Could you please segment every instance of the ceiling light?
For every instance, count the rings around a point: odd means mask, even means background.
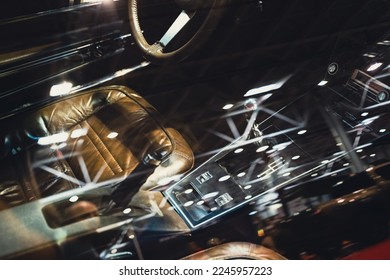
[[[382,133],[386,132],[386,129],[380,129],[379,132]]]
[[[242,172],[238,174],[237,177],[242,177],[246,175],[246,173],[244,172]]]
[[[39,138],[38,140],[38,144],[41,145],[51,145],[51,144],[64,142],[68,139],[69,135],[69,133],[63,132],[61,133],[55,134]]]
[[[72,83],[68,82],[63,82],[63,83],[55,85],[52,86],[50,90],[50,96],[59,96],[69,94],[72,89],[73,85]]]
[[[243,188],[246,190],[247,190],[253,187],[251,186],[253,185],[248,185]]]
[[[116,132],[112,132],[110,133],[106,136],[110,139],[116,138],[118,135],[118,133]]]
[[[293,155],[292,160],[296,160],[300,158],[300,156],[298,155],[295,156],[294,157]]]
[[[221,109],[228,110],[230,109],[235,106],[232,104],[227,104]]]
[[[386,40],[382,41],[376,43],[379,45],[390,45],[390,41],[389,40]]]
[[[88,131],[88,129],[84,128],[80,128],[82,129],[76,129],[72,131],[70,137],[73,138],[78,138],[86,135]]]
[[[249,216],[251,216],[255,215],[258,211],[255,210],[251,212],[250,211]]]
[[[365,117],[366,116],[370,113],[366,112],[363,112],[362,114],[361,112],[361,116]]]
[[[344,163],[343,166],[345,167],[349,166],[349,163]]]
[[[70,197],[69,200],[71,202],[77,202],[79,198],[79,197],[75,195],[75,196]]]
[[[310,177],[314,177],[318,176],[318,173],[314,173],[310,175],[312,176]]]
[[[235,150],[234,153],[236,154],[240,153],[245,149],[241,148],[239,148]]]
[[[260,152],[262,152],[268,149],[270,147],[267,145],[260,147],[255,151],[259,153]]]
[[[375,71],[376,70],[384,64],[380,62],[377,62],[373,64],[369,66],[370,67],[366,70],[370,72],[372,71]]]
[[[363,152],[363,149],[359,149],[355,152],[359,153]]]
[[[306,130],[299,130],[301,131],[297,132],[298,135],[302,135],[306,133],[308,131]]]
[[[124,215],[125,214],[128,214],[132,211],[131,208],[127,208],[123,210]]]
[[[376,56],[376,54],[372,53],[367,53],[363,54],[363,56],[371,58],[375,58]]]
[[[286,77],[275,83],[259,87],[255,88],[252,89],[245,93],[244,97],[252,96],[255,95],[271,91],[280,89],[292,76],[293,75],[290,75]]]
[[[278,144],[273,147],[275,150],[280,151],[284,150],[285,148],[291,144],[293,143],[291,142],[286,142]]]
[[[262,100],[262,102],[270,98],[270,97],[274,94],[271,93],[263,95],[260,99],[261,102]]]
[[[319,82],[318,85],[319,86],[324,86],[329,82],[325,80],[323,80]]]
[[[371,157],[375,157],[377,155],[374,153],[369,156]]]
[[[368,125],[372,123],[377,119],[380,117],[378,116],[373,116],[375,117],[371,117],[362,121],[362,124],[367,126]]]
[[[194,204],[194,201],[189,201],[183,204],[184,207],[188,207]]]
[[[230,175],[225,175],[227,176],[224,176],[218,179],[220,180],[217,181],[222,182],[223,182],[229,179],[230,179]]]
[[[372,167],[370,167],[365,170],[368,172],[370,172],[374,170],[374,168]]]
[[[206,200],[214,197],[218,195],[219,193],[217,190],[216,192],[212,192],[204,195],[202,198],[204,200]]]

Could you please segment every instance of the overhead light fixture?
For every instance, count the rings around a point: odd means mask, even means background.
[[[366,112],[363,112],[362,114],[361,112],[361,116],[365,117],[366,116],[370,113]]]
[[[230,180],[230,175],[226,175],[218,179],[219,182],[223,182],[228,180],[229,178]]]
[[[244,97],[247,97],[251,96],[256,95],[278,89],[282,86],[280,84],[280,86],[276,84],[272,84],[270,85],[264,86],[256,88],[249,90],[246,94],[245,92]]]
[[[79,199],[80,198],[76,195],[69,198],[70,203],[71,202],[77,202]]]
[[[38,140],[38,144],[41,145],[50,145],[52,144],[66,142],[69,137],[69,133],[63,132],[61,133],[55,134],[39,138]]]
[[[183,204],[184,207],[188,207],[194,204],[194,201],[189,201]]]
[[[80,128],[82,129],[76,129],[72,131],[70,137],[73,138],[77,138],[87,135],[88,131],[88,129],[84,128]]]
[[[262,152],[268,149],[269,147],[270,146],[267,145],[259,147],[256,151],[258,153]]]
[[[372,53],[366,53],[362,55],[369,58],[375,58],[376,56],[376,54]]]
[[[269,93],[264,95],[260,98],[261,103],[262,102],[263,102],[268,99],[273,95],[272,93]]]
[[[271,154],[275,152],[277,150],[273,149],[271,149],[265,152],[268,154]]]
[[[283,142],[285,143],[281,143],[274,146],[273,148],[278,151],[281,151],[288,147],[291,143],[292,145],[292,142]]]
[[[132,209],[130,208],[126,208],[122,211],[124,214],[128,214],[131,213]]]
[[[371,72],[376,70],[384,64],[380,62],[377,62],[373,64],[368,67],[367,71]]]
[[[369,157],[375,157],[377,155],[374,153],[369,155],[371,156]]]
[[[253,216],[253,215],[257,214],[258,211],[255,210],[251,212],[250,211],[249,216]]]
[[[226,110],[228,110],[234,107],[234,105],[232,104],[227,104],[221,109]]]
[[[327,80],[323,80],[319,82],[318,85],[319,86],[324,86],[329,82]]]
[[[288,76],[282,79],[275,83],[267,85],[254,88],[248,91],[244,94],[244,97],[252,96],[255,95],[271,91],[280,89],[292,76],[293,75],[288,75]],[[270,97],[269,95],[268,99]]]
[[[241,153],[244,149],[243,148],[239,148],[235,150],[234,153],[237,154]]]
[[[378,116],[373,116],[375,117],[371,117],[362,121],[362,124],[367,126],[368,125],[372,123],[380,117]]]
[[[386,129],[380,129],[379,132],[382,133],[386,132]]]
[[[306,130],[301,130],[297,132],[298,135],[302,135],[306,133],[308,131]]]
[[[382,41],[376,43],[379,45],[390,45],[390,41],[389,40],[386,40]]]
[[[116,138],[119,134],[116,132],[112,132],[108,134],[107,137],[107,138],[112,139]]]
[[[296,160],[300,158],[300,156],[298,155],[295,156],[294,157],[293,155],[292,160]]]
[[[359,153],[363,152],[363,149],[359,149],[355,152]]]
[[[69,82],[63,82],[63,83],[55,85],[52,86],[50,90],[50,96],[57,96],[66,95],[70,93],[73,87],[73,84]]]

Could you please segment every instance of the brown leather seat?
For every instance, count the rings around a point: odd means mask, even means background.
[[[181,259],[186,260],[228,260],[241,259],[264,260],[286,260],[286,258],[274,251],[263,246],[251,243],[245,242],[230,242],[206,249],[188,256]]]
[[[142,190],[147,190],[156,186],[161,179],[188,171],[193,165],[193,154],[189,146],[177,130],[170,128],[166,128],[155,108],[128,87],[110,86],[66,97],[33,111],[29,110],[22,115],[3,120],[0,124],[2,128],[0,133],[1,143],[0,167],[2,171],[0,175],[0,202],[10,207],[34,200],[74,188],[82,187],[91,183],[100,184],[125,178],[143,166],[152,167],[152,173],[148,175],[142,185]]]

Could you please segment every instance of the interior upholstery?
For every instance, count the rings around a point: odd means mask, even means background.
[[[183,260],[226,260],[241,259],[264,260],[286,260],[283,256],[274,251],[263,246],[251,243],[245,242],[229,242],[207,249],[201,251],[185,257],[184,256]]]
[[[0,166],[2,171],[0,175],[0,200],[10,207],[67,190],[87,185],[92,182],[97,183],[109,180],[124,178],[141,166],[153,167],[151,175],[145,179],[142,189],[147,190],[155,187],[159,180],[172,175],[183,173],[192,168],[194,159],[192,151],[179,132],[172,128],[163,127],[162,119],[154,107],[129,88],[116,86],[111,86],[85,92],[64,98],[37,110],[27,112],[15,119],[2,121]],[[51,135],[61,135],[67,138],[65,142],[51,143],[41,142]]]

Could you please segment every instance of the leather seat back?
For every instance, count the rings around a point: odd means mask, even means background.
[[[89,184],[124,178],[134,171],[141,164],[155,167],[154,172],[146,181],[143,189],[152,188],[164,177],[185,172],[193,166],[193,154],[187,143],[177,131],[171,128],[165,128],[161,122],[161,118],[155,108],[133,91],[125,87],[116,87],[112,86],[86,92],[59,100],[42,108],[2,122],[3,157],[1,161],[6,171],[0,178],[0,198],[10,205],[16,205],[66,190]]]

